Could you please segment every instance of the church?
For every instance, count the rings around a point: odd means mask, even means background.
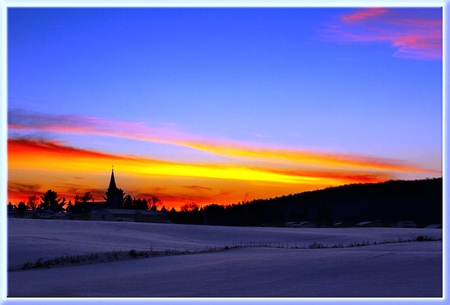
[[[112,169],[109,185],[104,199],[107,201],[97,203],[90,214],[90,220],[116,221],[133,222],[169,223],[166,213],[159,211],[140,210],[128,209],[122,209],[122,204],[125,194],[123,190],[117,187],[114,174],[114,169]]]
[[[104,208],[120,209],[122,206],[122,202],[125,196],[124,191],[121,189],[117,188],[115,181],[114,173],[114,169],[112,169],[111,176],[108,189],[107,188],[106,196],[104,197],[106,201]]]

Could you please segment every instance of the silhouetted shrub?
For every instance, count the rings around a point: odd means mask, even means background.
[[[134,258],[136,258],[138,254],[137,253],[135,249],[131,249],[129,252],[129,255]]]

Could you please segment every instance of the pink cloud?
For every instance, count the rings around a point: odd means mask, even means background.
[[[131,122],[106,120],[101,118],[89,116],[63,115],[55,115],[31,112],[14,109],[8,111],[8,128],[11,130],[30,130],[77,134],[84,133],[96,135],[130,138],[138,140],[144,140],[158,142],[167,142],[167,139],[176,137],[175,132],[163,127],[148,127],[146,123],[142,122]]]
[[[418,27],[432,27],[436,26],[441,27],[442,25],[442,20],[429,20],[421,19],[423,20],[417,19],[410,19],[400,18],[398,19],[392,19],[388,20],[389,24],[394,24],[399,26]]]
[[[379,16],[384,14],[389,11],[388,10],[383,8],[367,8],[353,13],[340,16],[341,20],[346,23],[352,23],[360,21],[369,18],[371,18]]]
[[[401,10],[377,8],[371,9],[362,9],[350,14],[340,16],[335,23],[327,25],[327,28],[320,31],[323,37],[330,41],[337,42],[347,42],[354,43],[356,42],[369,43],[381,42],[388,43],[393,47],[397,49],[392,55],[395,57],[424,60],[438,60],[442,59],[442,21],[440,16],[431,18],[427,15],[421,15],[419,9],[412,14]]]
[[[442,42],[440,37],[433,37],[433,33],[430,33],[430,35],[415,35],[392,37],[392,44],[397,47],[399,47],[398,51],[394,55],[394,56],[410,58],[417,59],[441,59],[442,55]]]
[[[298,149],[279,148],[265,145],[255,145],[223,139],[210,139],[174,131],[166,128],[151,128],[141,121],[137,123],[120,121],[111,121],[93,117],[73,116],[63,116],[33,113],[16,110],[10,110],[8,114],[8,126],[11,130],[46,131],[62,133],[103,135],[137,140],[142,141],[164,143],[187,147],[219,156],[223,156],[243,161],[250,160],[274,164],[289,164],[302,167],[315,165],[320,167],[335,168],[351,168],[390,171],[413,172],[434,172],[395,160],[390,160],[367,156],[338,154],[331,152],[310,151]],[[55,150],[56,146],[50,148]]]

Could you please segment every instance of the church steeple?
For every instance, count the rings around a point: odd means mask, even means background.
[[[109,185],[108,190],[115,190],[117,189],[115,181],[114,173],[114,169],[112,169],[112,171]]]
[[[106,207],[109,208],[121,208],[124,197],[124,193],[122,189],[117,188],[114,175],[114,168],[112,168],[111,176],[108,189],[107,188],[106,196],[104,197],[106,201]]]

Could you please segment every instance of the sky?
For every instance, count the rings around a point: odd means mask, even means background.
[[[103,201],[113,166],[117,185],[134,198],[159,197],[167,208],[178,208],[186,203],[207,204],[229,204],[261,198],[269,198],[352,183],[373,183],[396,179],[406,180],[442,177],[442,8],[343,8],[8,8],[8,60],[8,202],[26,201],[30,195],[41,196],[49,188],[68,200],[90,191],[96,201]]]

